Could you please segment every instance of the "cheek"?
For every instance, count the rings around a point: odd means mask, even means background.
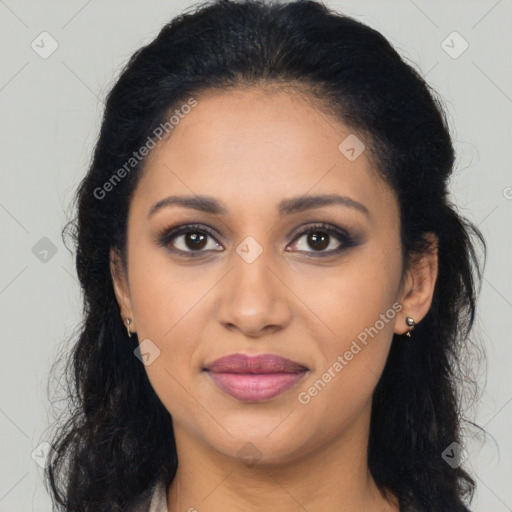
[[[193,372],[199,363],[196,359],[198,345],[203,327],[199,322],[207,318],[205,294],[215,283],[214,278],[202,274],[197,267],[186,269],[172,265],[169,259],[161,255],[154,256],[154,251],[134,251],[130,271],[130,288],[138,338],[142,352],[145,346],[156,356],[145,369],[154,389],[164,403],[177,407],[187,402],[187,396],[182,386],[187,386]]]
[[[344,261],[337,267],[333,267],[328,271],[317,269],[310,273],[304,272],[297,278],[296,289],[301,296],[307,298],[306,303],[325,326],[324,333],[331,334],[330,339],[350,340],[373,325],[391,308],[383,324],[378,322],[378,329],[388,333],[393,331],[394,322],[386,322],[390,317],[394,318],[396,312],[391,307],[395,302],[401,271],[398,256],[387,248],[375,249],[377,243],[372,243]]]
[[[349,260],[326,280],[316,280],[316,286],[312,286],[313,278],[309,283],[309,291],[308,304],[321,320],[325,328],[311,332],[322,354],[322,362],[316,373],[322,375],[330,369],[324,380],[334,383],[329,385],[338,396],[354,397],[352,389],[365,387],[367,395],[370,394],[384,367],[393,336],[397,312],[402,306],[395,300],[401,271],[397,254],[389,248],[376,251],[369,246],[365,251],[360,251],[357,258]],[[333,378],[333,373],[344,377]]]
[[[226,270],[214,269],[212,265],[194,265],[178,264],[162,249],[141,242],[130,255],[131,261],[129,278],[131,296],[139,342],[148,339],[158,347],[161,356],[153,364],[146,367],[148,375],[158,380],[157,390],[165,388],[166,393],[169,387],[179,394],[183,389],[171,378],[170,374],[176,377],[180,383],[185,383],[190,379],[192,371],[197,371],[202,361],[199,354],[201,340],[205,339],[204,334],[207,324],[212,322],[213,308],[211,298],[215,293],[215,287]]]
[[[172,414],[187,411],[191,404],[190,394],[186,391],[190,386],[191,373],[196,371],[194,359],[203,327],[198,321],[207,317],[204,308],[206,301],[201,300],[214,283],[205,276],[199,276],[197,268],[183,269],[171,264],[170,260],[160,255],[156,257],[148,251],[147,255],[134,251],[133,263],[130,269],[130,284],[134,314],[137,321],[137,332],[139,343],[150,341],[149,347],[158,355],[145,369],[152,386],[162,402]],[[137,262],[145,262],[138,266]]]
[[[133,251],[132,264],[130,268],[130,289],[132,297],[132,304],[137,322],[137,330],[144,336],[158,340],[168,345],[189,315],[197,315],[197,308],[206,292],[214,283],[213,276],[203,271],[200,266],[189,267],[179,266],[171,261],[164,249],[142,247]]]
[[[365,408],[371,397],[384,368],[393,336],[396,313],[393,300],[383,280],[378,287],[368,274],[364,279],[356,279],[357,287],[349,289],[329,288],[331,299],[322,310],[322,317],[335,334],[328,332],[322,336],[316,335],[316,343],[322,358],[310,379],[297,391],[297,401],[304,414],[314,418],[324,418],[322,428],[333,435],[354,421]],[[348,286],[355,283],[346,276],[338,284]]]

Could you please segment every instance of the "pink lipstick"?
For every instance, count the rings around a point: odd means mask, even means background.
[[[308,370],[305,366],[285,358],[271,354],[266,354],[255,356],[249,356],[241,354],[235,354],[215,360],[204,369],[220,389],[239,400],[256,402],[267,400],[284,392],[302,379]]]

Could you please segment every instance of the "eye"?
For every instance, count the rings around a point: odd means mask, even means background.
[[[298,236],[295,240],[299,240],[295,244],[298,248],[298,252],[317,253],[321,257],[338,253],[347,248],[356,244],[348,233],[340,229],[330,225],[321,223],[317,225],[308,227],[300,232]],[[313,248],[312,252],[307,250],[308,247]],[[328,248],[331,250],[324,250]]]
[[[213,235],[208,228],[197,225],[186,225],[169,230],[165,230],[162,234],[158,236],[158,240],[159,244],[170,249],[171,251],[179,253],[206,252],[202,249],[211,250],[219,250],[220,244],[213,242],[208,247],[208,236],[214,240]]]

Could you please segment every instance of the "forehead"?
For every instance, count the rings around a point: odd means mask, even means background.
[[[168,138],[162,140],[149,155],[134,198],[134,209],[146,208],[168,195],[206,195],[219,198],[235,215],[260,213],[277,205],[284,198],[300,195],[337,194],[350,197],[367,205],[369,209],[383,209],[396,213],[395,196],[375,170],[369,152],[364,147],[364,139],[338,121],[317,109],[301,95],[292,91],[264,91],[254,88],[206,94],[197,97],[197,105],[180,119]]]

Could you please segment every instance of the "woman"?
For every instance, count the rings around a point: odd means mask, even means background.
[[[461,463],[460,356],[468,350],[468,334],[472,325],[481,270],[474,242],[486,245],[479,230],[458,214],[446,194],[455,156],[442,107],[430,88],[377,31],[310,0],[285,4],[220,0],[177,18],[131,58],[108,97],[92,164],[77,193],[76,265],[84,295],[85,321],[72,357],[75,406],[73,415],[57,436],[47,476],[55,502],[69,511],[346,511],[466,511],[475,485]]]

